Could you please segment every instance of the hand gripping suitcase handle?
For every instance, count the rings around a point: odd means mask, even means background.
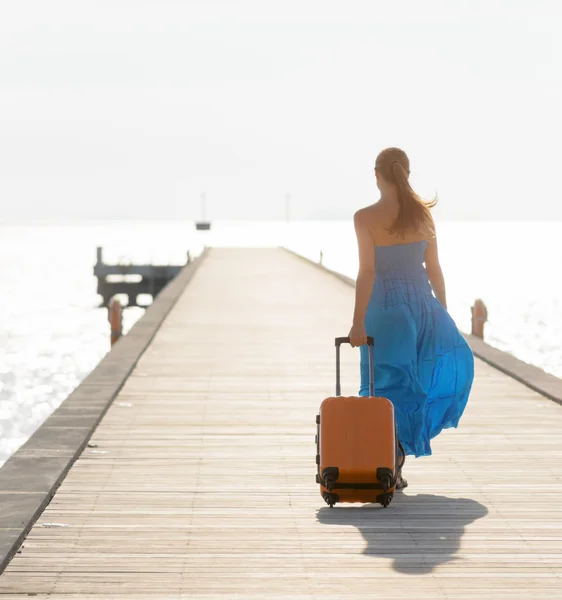
[[[348,337],[337,337],[339,338],[335,338],[335,343],[336,347],[340,346],[342,344],[349,344],[350,342],[350,338]],[[372,346],[374,346],[374,338],[370,336],[367,336],[367,345]]]
[[[336,353],[336,396],[341,396],[340,367],[340,345],[346,343],[350,343],[350,337],[339,337],[335,339]],[[370,336],[367,337],[367,342],[369,353],[369,394],[371,397],[375,395],[374,390],[373,370],[374,358],[374,338]]]

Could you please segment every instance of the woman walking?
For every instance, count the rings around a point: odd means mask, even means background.
[[[430,212],[436,201],[426,202],[419,197],[409,184],[410,165],[406,153],[399,148],[386,148],[376,158],[375,173],[381,196],[378,202],[357,212],[354,219],[359,251],[359,263],[353,324],[349,334],[352,346],[361,346],[361,396],[369,396],[369,372],[366,338],[373,335],[375,342],[374,378],[377,395],[387,397],[394,405],[399,437],[407,455],[423,456],[431,454],[430,440],[446,428],[456,427],[466,406],[474,375],[474,362],[472,352],[447,311],[445,283],[439,262],[437,241],[434,222]],[[406,487],[407,483],[400,475],[397,488]]]

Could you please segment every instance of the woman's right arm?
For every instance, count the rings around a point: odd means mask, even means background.
[[[428,241],[428,245],[425,254],[425,260],[428,277],[437,298],[444,308],[447,309],[446,293],[444,277],[439,260],[438,251],[437,236]]]

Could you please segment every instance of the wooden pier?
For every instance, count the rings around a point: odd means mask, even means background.
[[[182,269],[184,265],[163,265],[122,263],[116,264],[108,264],[103,261],[103,247],[97,247],[97,259],[93,269],[94,275],[97,279],[97,292],[102,298],[102,305],[108,307],[113,296],[117,294],[127,296],[128,300],[127,306],[138,306],[138,296],[142,294],[150,295],[154,299]],[[187,264],[191,258],[188,251],[187,256]]]
[[[347,334],[353,306],[353,289],[343,281],[281,249],[242,250],[212,249],[192,273],[166,287],[138,325],[115,345],[107,361],[129,361],[124,368],[102,366],[81,401],[94,420],[82,426],[83,443],[65,455],[70,467],[48,483],[56,492],[0,578],[0,600],[102,600],[314,600],[394,598],[422,599],[554,599],[562,597],[562,406],[478,359],[474,389],[459,430],[446,431],[433,442],[433,457],[407,460],[405,472],[411,487],[396,496],[391,506],[325,506],[315,483],[315,417],[321,399],[334,392],[334,336]],[[36,496],[42,481],[0,477],[0,520],[5,516],[2,494],[9,494],[13,514]],[[343,389],[355,394],[358,386],[358,351],[342,351]],[[7,466],[9,473],[21,473],[22,463],[47,450],[32,439]],[[3,529],[3,549],[20,534],[14,517]],[[49,455],[56,455],[57,435],[51,434]],[[63,428],[63,411],[49,427]],[[560,390],[550,378],[554,398]],[[106,407],[103,389],[112,395]],[[122,387],[111,378],[123,378]]]

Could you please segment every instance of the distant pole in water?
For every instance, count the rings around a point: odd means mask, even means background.
[[[201,221],[205,222],[206,220],[206,194],[203,192],[201,195]]]
[[[201,220],[196,222],[196,229],[202,231],[206,231],[211,229],[211,223],[206,220],[206,193],[203,192],[201,195]]]
[[[286,194],[285,201],[285,211],[286,221],[289,222],[291,217],[290,212],[291,196],[290,194]]]

